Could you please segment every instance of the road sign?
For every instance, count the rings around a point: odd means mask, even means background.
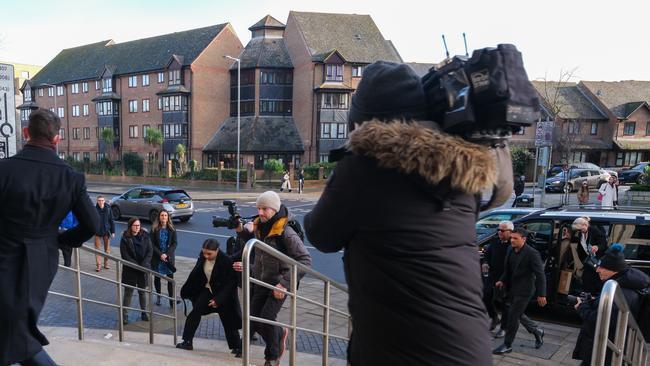
[[[0,158],[9,157],[15,155],[16,151],[15,103],[14,80],[14,70],[13,65],[0,64],[0,140],[3,144],[0,144]]]
[[[552,144],[552,139],[554,123],[553,121],[541,121],[537,123],[535,139],[535,147],[549,146],[553,145]]]

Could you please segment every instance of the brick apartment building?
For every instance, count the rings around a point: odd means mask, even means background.
[[[163,132],[164,142],[155,154],[164,159],[176,158],[176,145],[181,144],[186,146],[188,158],[200,160],[203,147],[216,128],[215,123],[229,115],[228,92],[230,61],[222,57],[226,54],[239,54],[243,48],[230,23],[218,25],[121,43],[110,40],[63,50],[34,77],[23,84],[24,103],[19,106],[21,123],[25,125],[31,111],[38,108],[47,108],[58,113],[62,120],[60,152],[61,157],[72,157],[76,160],[98,161],[111,150],[100,137],[102,128],[112,128],[115,136],[114,146],[118,153],[136,152],[144,156],[155,152],[143,142],[146,128],[158,128]]]
[[[392,43],[384,38],[369,15],[334,14],[299,12],[290,11],[286,25],[268,15],[250,28],[252,39],[239,57],[241,64],[241,152],[243,161],[254,161],[256,168],[260,169],[264,160],[271,157],[280,158],[286,163],[300,164],[326,161],[330,150],[343,144],[347,138],[347,119],[351,97],[361,79],[364,66],[379,60],[403,62]],[[231,69],[231,113],[205,147],[205,163],[210,166],[221,160],[231,166],[236,147],[237,66],[235,62]]]

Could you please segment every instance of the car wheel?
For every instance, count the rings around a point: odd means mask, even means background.
[[[637,185],[638,184],[642,184],[642,179],[643,175],[639,175],[636,180]]]
[[[149,221],[153,224],[156,220],[159,214],[157,210],[151,210],[149,213]]]
[[[112,205],[114,206],[111,206],[111,212],[114,220],[119,220],[121,217],[121,213],[119,207],[116,206],[116,205]]]
[[[187,217],[181,217],[180,220],[182,223],[185,223],[189,221],[191,217],[192,216],[185,216]]]

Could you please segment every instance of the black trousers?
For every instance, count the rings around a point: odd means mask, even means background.
[[[507,310],[508,308],[504,299],[496,296],[492,282],[490,278],[489,278],[484,281],[484,286],[483,301],[487,311],[490,318],[494,318],[498,315],[498,311],[501,311],[500,328],[501,329],[505,330],[507,327]]]
[[[273,291],[267,288],[256,285],[253,285],[253,292],[251,300],[251,315],[253,316],[275,321],[280,310],[286,298],[279,300],[273,296]],[[263,339],[266,345],[264,353],[266,360],[275,360],[279,358],[280,354],[280,344],[284,330],[281,327],[273,325],[254,322],[252,324],[251,334],[257,332]]]
[[[170,281],[166,281],[167,283],[168,296],[174,298],[174,300],[171,300],[170,301],[170,306],[171,308],[172,301],[175,301],[174,286]],[[154,285],[156,293],[159,294],[161,293],[161,281],[160,277],[155,277],[154,280]],[[174,277],[173,274],[167,274],[166,276],[171,279],[175,278]]]
[[[505,337],[504,342],[507,346],[511,346],[516,336],[520,321],[529,333],[534,334],[538,332],[538,325],[525,315],[525,311],[531,298],[527,296],[515,296],[514,298],[510,298],[509,304],[507,310],[508,317],[506,334]]]
[[[200,323],[201,317],[216,311],[219,315],[225,332],[227,342],[230,349],[241,349],[241,339],[238,331],[241,327],[241,312],[237,304],[221,304],[215,309],[208,306],[209,301],[213,298],[212,293],[205,287],[193,304],[193,309],[187,317],[182,337],[184,341],[192,342],[197,329]]]

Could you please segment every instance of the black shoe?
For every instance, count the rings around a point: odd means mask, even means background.
[[[156,305],[159,306],[161,305],[161,299],[159,295],[157,296]]]
[[[183,342],[177,344],[176,347],[177,348],[187,350],[193,350],[193,347],[192,342],[184,340],[183,341]]]
[[[242,358],[242,349],[240,348],[238,349],[233,349],[232,353],[233,353],[235,358]]]
[[[536,333],[534,333],[535,339],[535,348],[537,349],[541,348],[543,344],[544,330],[542,329],[538,329]]]
[[[142,314],[141,312],[141,320],[144,321],[149,321],[149,318],[147,314],[143,312]]]
[[[512,347],[505,344],[502,344],[502,345],[493,350],[493,352],[492,353],[496,355],[501,355],[512,352]]]
[[[503,338],[506,334],[505,330],[501,329],[495,334],[494,338]]]
[[[498,316],[494,316],[496,317],[492,318],[489,330],[492,331],[499,325],[500,321],[500,320]]]

